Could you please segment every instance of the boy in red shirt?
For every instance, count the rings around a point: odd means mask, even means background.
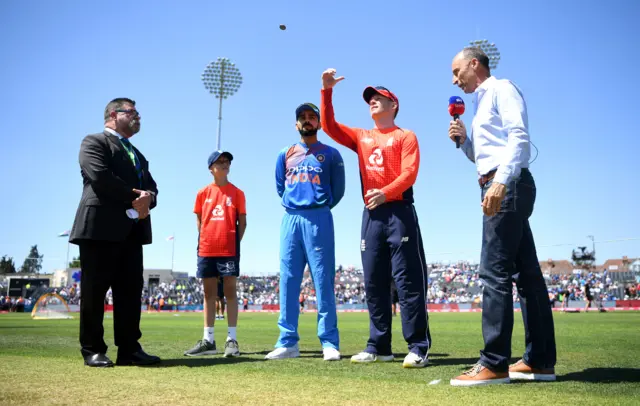
[[[228,152],[214,151],[208,159],[208,167],[214,178],[214,182],[200,190],[197,195],[194,212],[197,216],[197,225],[199,233],[197,277],[203,279],[204,295],[204,336],[193,348],[185,352],[184,355],[193,356],[217,354],[214,332],[218,278],[224,278],[223,287],[228,306],[228,335],[226,339],[224,357],[240,356],[236,333],[238,310],[238,304],[236,290],[237,278],[239,274],[240,244],[246,228],[246,202],[244,193],[227,179],[233,155]]]
[[[370,319],[370,336],[365,350],[350,359],[355,363],[386,362],[393,360],[391,344],[391,324],[392,320],[390,287],[392,278],[397,289],[401,312],[402,330],[409,352],[402,363],[404,368],[422,368],[428,364],[428,353],[431,346],[426,305],[427,274],[422,239],[416,212],[413,203],[413,186],[417,177],[420,160],[420,153],[416,135],[411,131],[397,126],[394,121],[399,109],[399,101],[395,94],[383,87],[367,87],[362,93],[376,127],[370,130],[349,127],[336,121],[332,104],[333,86],[345,78],[335,77],[336,69],[327,69],[322,76],[323,88],[321,92],[321,122],[323,130],[335,141],[357,153],[365,208],[363,212],[361,234],[361,253],[367,302]]]

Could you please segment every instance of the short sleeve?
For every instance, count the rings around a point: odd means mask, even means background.
[[[202,214],[203,200],[204,193],[204,189],[198,192],[196,198],[194,209],[194,213],[197,214],[201,215]]]
[[[237,206],[238,214],[241,215],[245,215],[247,214],[246,209],[246,200],[244,192],[242,190],[238,189],[237,198]]]

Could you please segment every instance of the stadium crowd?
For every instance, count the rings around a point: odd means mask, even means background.
[[[640,281],[630,281],[623,283],[613,280],[607,270],[599,272],[563,275],[545,275],[550,301],[563,301],[566,295],[569,300],[580,301],[585,299],[585,286],[588,284],[592,293],[602,300],[633,299],[640,297]],[[479,276],[478,265],[461,262],[455,265],[429,264],[427,296],[429,303],[438,304],[465,303],[482,303],[482,281]],[[175,305],[200,305],[203,300],[203,290],[201,281],[192,277],[186,281],[165,283],[145,289],[142,300],[153,308],[165,308]],[[247,305],[278,305],[279,293],[279,276],[241,276],[238,281],[238,289],[237,293],[241,303],[246,300]],[[336,303],[340,305],[356,305],[365,303],[363,271],[352,266],[346,267],[341,266],[336,270],[335,285]],[[317,301],[313,281],[307,269],[301,285],[301,299],[308,307],[315,308]],[[514,285],[513,293],[515,302],[520,301]]]
[[[640,298],[640,280],[616,281],[608,271],[575,274],[545,275],[550,302],[581,301],[586,299],[586,285],[589,285],[591,293],[596,299],[603,300],[636,299]],[[428,303],[437,304],[482,303],[482,281],[479,276],[478,265],[463,262],[452,265],[435,263],[428,266],[427,291]],[[187,279],[162,282],[157,285],[145,286],[140,302],[154,309],[170,309],[175,306],[188,305],[202,305],[204,296],[202,282],[193,276]],[[245,303],[249,306],[279,304],[279,275],[271,276],[242,276],[238,278],[237,292],[240,303]],[[364,280],[363,271],[352,266],[345,267],[341,266],[336,270],[335,285],[336,303],[340,305],[360,305],[365,303]],[[4,295],[6,291],[6,281],[0,281],[0,310],[14,311],[19,307],[28,307],[39,293],[35,291],[30,297],[10,298]],[[301,286],[301,299],[308,308],[315,308],[317,301],[313,281],[307,268]],[[75,283],[66,287],[49,289],[48,291],[57,293],[67,300],[68,304],[80,304],[80,285]],[[113,305],[113,297],[110,289],[105,298],[105,304]],[[514,303],[519,300],[514,284]]]

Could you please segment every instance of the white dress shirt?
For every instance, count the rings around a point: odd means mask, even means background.
[[[471,161],[476,163],[478,175],[485,175],[495,169],[494,182],[505,184],[519,177],[522,168],[528,168],[530,155],[530,145],[526,104],[521,91],[515,84],[508,80],[489,77],[474,92],[475,113],[467,140],[460,147]]]
[[[114,130],[110,128],[106,127],[105,126],[105,131],[109,132],[111,134],[116,136],[120,139],[124,138],[124,137]]]

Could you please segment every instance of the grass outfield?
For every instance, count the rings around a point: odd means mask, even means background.
[[[119,367],[100,370],[83,366],[79,351],[77,313],[74,320],[31,320],[28,314],[0,314],[0,404],[144,404],[148,405],[239,404],[279,405],[286,404],[357,404],[361,405],[424,404],[638,404],[640,397],[640,312],[593,313],[587,314],[554,314],[558,347],[557,383],[523,383],[471,388],[455,388],[448,385],[450,379],[476,362],[482,342],[480,313],[431,313],[432,339],[431,364],[425,369],[402,369],[401,363],[406,351],[400,328],[399,316],[393,320],[395,362],[386,364],[350,364],[349,357],[363,349],[368,333],[368,315],[364,313],[339,313],[339,323],[343,361],[324,363],[315,333],[316,313],[301,314],[301,359],[264,361],[264,355],[271,350],[277,338],[277,314],[259,313],[240,313],[238,338],[243,356],[236,359],[225,359],[220,355],[196,358],[185,357],[181,354],[202,336],[202,313],[142,313],[142,345],[148,352],[163,357],[163,363],[157,367]],[[513,345],[515,357],[520,356],[524,346],[521,316],[517,312]],[[115,361],[116,348],[113,344],[112,317],[105,320],[105,339],[110,348],[108,355]],[[216,322],[216,339],[220,348],[226,335],[226,320]]]

